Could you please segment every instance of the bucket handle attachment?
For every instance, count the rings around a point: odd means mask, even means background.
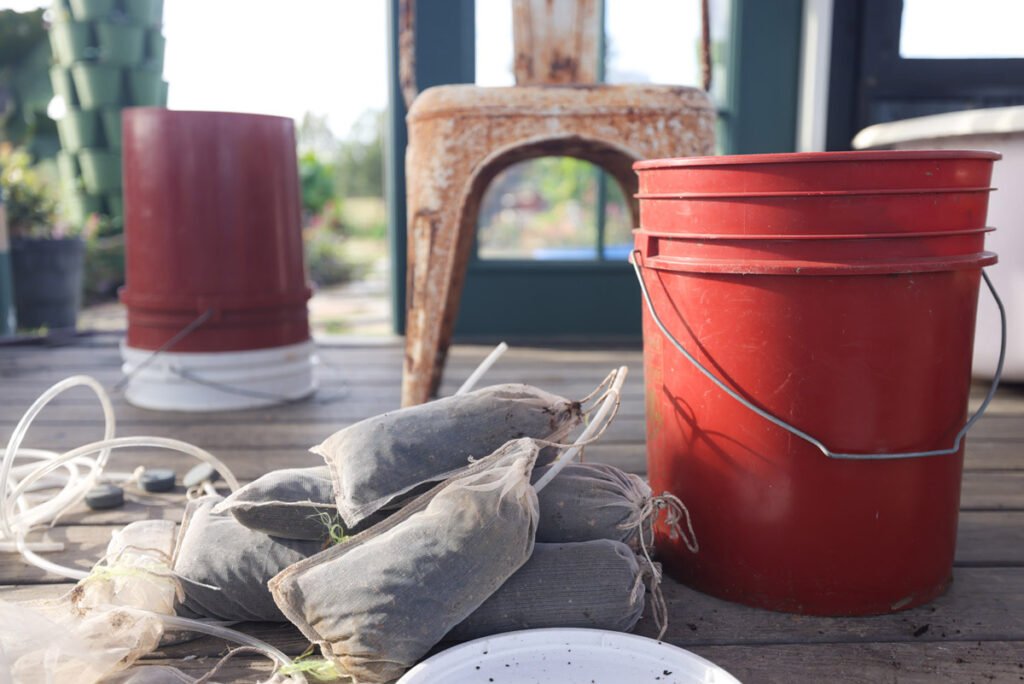
[[[957,452],[966,433],[981,416],[993,398],[999,384],[1004,364],[1007,340],[1007,327],[1005,307],[985,270],[981,269],[981,274],[998,308],[1001,322],[1001,338],[999,358],[991,387],[978,410],[966,423],[956,436],[952,447],[947,449],[894,453],[841,453],[832,451],[819,440],[757,406],[728,386],[703,365],[680,344],[668,330],[656,312],[641,271],[639,260],[643,258],[639,250],[634,249],[630,258],[646,305],[656,325],[677,350],[697,369],[721,390],[759,416],[814,446],[829,458],[848,460],[886,460],[948,455]]]

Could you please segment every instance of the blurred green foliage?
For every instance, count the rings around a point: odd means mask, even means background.
[[[11,238],[61,238],[73,232],[69,224],[59,219],[57,211],[56,180],[49,171],[54,170],[35,163],[28,151],[22,147],[16,147],[8,142],[1,142],[0,147],[0,188],[6,208],[9,234]]]
[[[303,208],[307,215],[319,214],[326,204],[336,196],[336,168],[318,158],[314,152],[310,151],[299,156],[298,164]]]
[[[43,8],[28,12],[17,12],[13,10],[0,10],[0,140],[28,147],[31,154],[36,157],[54,155],[59,146],[55,124],[46,114],[46,108],[53,95],[48,73],[51,56]]]
[[[384,113],[371,110],[364,113],[345,140],[339,140],[328,126],[326,118],[308,114],[303,119],[297,131],[299,172],[304,216],[303,236],[310,280],[321,286],[344,282],[363,277],[375,260],[385,254],[386,217],[383,199],[383,131]]]

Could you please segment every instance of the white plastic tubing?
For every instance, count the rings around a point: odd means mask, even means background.
[[[86,494],[103,476],[112,449],[127,447],[157,447],[188,454],[215,467],[233,491],[239,486],[236,478],[222,462],[207,451],[183,441],[160,437],[115,437],[115,417],[109,397],[101,385],[91,377],[79,375],[66,378],[45,391],[28,409],[16,426],[5,450],[0,468],[0,534],[5,541],[14,543],[16,550],[31,564],[58,575],[77,580],[87,577],[88,572],[58,565],[39,557],[24,539],[33,526],[52,523],[65,511],[83,499]],[[35,417],[58,395],[76,386],[86,386],[95,393],[102,407],[104,423],[103,440],[80,446],[62,454],[45,450],[20,448]],[[59,493],[32,507],[24,496],[44,478],[60,468],[66,472]],[[17,458],[28,458],[36,462],[14,466]],[[57,550],[56,545],[43,545],[41,550]],[[125,479],[115,474],[106,474],[110,479]],[[52,478],[44,485],[53,486]]]
[[[183,441],[151,436],[115,437],[115,416],[108,394],[96,379],[79,374],[65,379],[46,390],[28,409],[16,426],[3,453],[0,476],[0,544],[11,544],[29,563],[49,572],[75,580],[85,579],[89,573],[50,562],[38,556],[34,551],[59,551],[64,545],[57,543],[30,544],[25,541],[26,534],[35,526],[54,523],[60,515],[83,499],[88,491],[102,478],[120,480],[127,479],[126,474],[104,473],[112,449],[128,447],[154,447],[184,453],[213,466],[233,491],[240,487],[237,479],[226,465],[207,451]],[[21,447],[31,423],[48,403],[62,393],[77,386],[86,386],[96,394],[102,409],[104,424],[103,439],[62,453]],[[169,627],[205,633],[259,649],[283,666],[292,661],[279,650],[251,636],[218,625],[136,609],[159,618]],[[26,500],[25,494],[33,490],[62,486],[57,494],[34,506]],[[65,470],[65,478],[43,480],[59,468]],[[31,463],[14,465],[17,458],[32,459]]]

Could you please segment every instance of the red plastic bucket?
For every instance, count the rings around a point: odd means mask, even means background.
[[[301,208],[293,121],[288,118],[237,113],[176,111],[159,108],[130,108],[123,111],[123,150],[126,263],[126,285],[120,294],[128,314],[127,346],[137,349],[156,350],[173,340],[174,352],[214,352],[262,349],[302,343],[310,339],[306,305],[311,293],[306,281],[301,233]]]
[[[667,570],[680,581],[713,595],[764,608],[819,615],[877,614],[916,606],[941,594],[950,580],[956,536],[963,454],[961,438],[966,421],[975,314],[982,268],[997,259],[983,248],[990,175],[997,153],[966,151],[888,151],[765,155],[659,160],[638,162],[640,218],[634,254],[649,300],[644,317],[648,468],[652,489],[677,495],[689,509],[700,548],[693,554],[661,524],[655,541]],[[707,371],[702,371],[671,343],[669,335]],[[953,452],[891,459],[887,455],[937,452]]]

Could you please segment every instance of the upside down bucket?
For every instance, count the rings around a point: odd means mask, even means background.
[[[950,582],[955,548],[976,307],[983,267],[995,263],[997,256],[983,249],[994,152],[969,151],[888,151],[734,156],[638,162],[640,218],[633,255],[645,290],[644,332],[648,466],[652,489],[676,494],[688,506],[701,547],[693,554],[659,526],[656,542],[668,572],[683,583],[716,596],[769,609],[820,615],[881,614],[922,604],[941,594]]]
[[[301,210],[293,120],[281,117],[223,112],[173,111],[161,108],[130,108],[123,111],[123,145],[126,284],[119,295],[127,310],[128,329],[122,350],[129,402],[146,408],[196,411],[234,409],[270,405],[308,395],[316,388],[312,370],[315,361],[306,308],[311,292],[306,281],[301,230]]]

